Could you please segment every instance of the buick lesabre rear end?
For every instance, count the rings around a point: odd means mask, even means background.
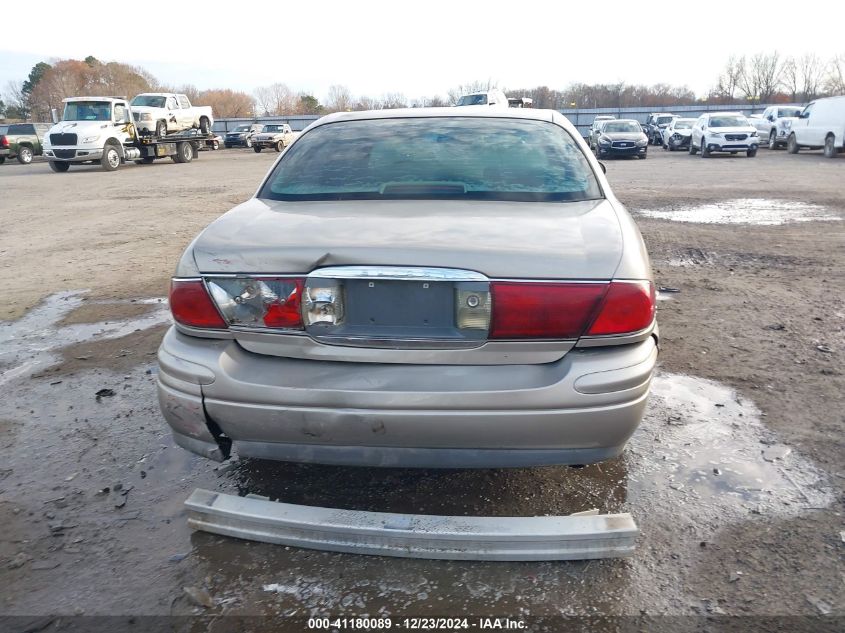
[[[370,466],[453,467],[510,467],[549,464],[586,464],[618,456],[643,416],[657,354],[654,287],[644,243],[633,221],[612,193],[599,165],[573,127],[557,112],[538,110],[419,109],[337,114],[321,119],[304,132],[277,161],[253,198],[214,221],[187,247],[171,283],[170,304],[175,322],[159,349],[159,400],[179,446],[221,460],[231,455],[291,461]]]

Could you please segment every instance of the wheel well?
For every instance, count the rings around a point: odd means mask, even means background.
[[[124,157],[124,149],[122,143],[114,137],[111,137],[105,141],[103,147],[104,151],[107,145],[112,145],[116,146],[116,148],[122,160]]]

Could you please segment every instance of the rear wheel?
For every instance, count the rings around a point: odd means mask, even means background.
[[[692,138],[691,137],[690,142],[688,149],[688,153],[691,155],[695,155],[697,152],[696,148],[694,146]]]
[[[284,147],[284,143],[282,141],[278,141],[275,146],[275,150],[276,152],[280,152],[283,151]]]
[[[245,145],[248,149],[249,148],[253,147],[253,141],[251,138],[247,138],[245,141]]]
[[[700,150],[700,154],[701,158],[706,158],[710,157],[710,152],[707,147],[706,143],[706,139],[703,135],[701,139]]]
[[[157,137],[165,137],[167,134],[167,127],[165,121],[158,121],[156,124],[156,128],[155,132]]]
[[[106,144],[104,148],[100,163],[102,167],[105,171],[116,171],[120,165],[121,159],[118,149],[114,144]]]
[[[769,135],[768,146],[769,150],[773,150],[777,149],[777,138],[775,130],[771,130]]]
[[[200,120],[200,130],[203,135],[209,135],[211,127],[209,119],[203,116]]]
[[[255,153],[259,153],[261,152],[263,148],[261,146],[255,145],[253,148],[253,149]]]
[[[212,144],[211,149],[215,151],[219,149],[219,142],[215,140]]]
[[[189,142],[181,142],[177,144],[177,150],[176,154],[173,158],[176,163],[190,163],[194,156],[194,152],[193,148]]]
[[[33,151],[31,147],[27,146],[20,146],[18,150],[17,160],[22,164],[26,165],[31,163],[33,158]]]
[[[833,134],[829,134],[825,139],[824,150],[824,156],[828,158],[835,158],[838,152],[835,147],[835,138]]]
[[[797,154],[799,151],[799,146],[795,137],[795,133],[791,133],[787,141],[787,149],[788,153],[793,154]]]
[[[757,153],[757,149],[751,149],[746,152],[747,157],[755,157]]]
[[[60,173],[67,172],[71,164],[67,162],[49,161],[49,165],[51,169],[55,172]]]

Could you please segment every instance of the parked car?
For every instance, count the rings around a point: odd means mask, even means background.
[[[674,151],[684,149],[688,149],[691,135],[692,128],[696,121],[694,118],[675,118],[662,130],[663,138],[663,149]]]
[[[759,137],[757,131],[741,113],[731,112],[717,112],[702,114],[697,120],[692,129],[690,142],[688,151],[692,156],[700,151],[702,158],[709,157],[712,153],[719,152],[734,154],[745,152],[748,157],[755,157],[759,144]]]
[[[172,281],[169,305],[175,320],[159,348],[158,394],[161,408],[179,446],[207,457],[222,460],[230,454],[288,461],[406,467],[509,467],[545,464],[585,464],[618,456],[643,416],[657,354],[654,286],[646,249],[636,225],[612,191],[602,169],[572,124],[555,110],[477,108],[457,115],[453,107],[331,114],[312,124],[275,163],[254,197],[212,222],[185,250]]]
[[[589,144],[591,149],[595,150],[597,146],[597,141],[600,134],[601,125],[606,121],[616,119],[616,117],[611,115],[600,115],[595,117],[590,129]]]
[[[295,136],[289,124],[265,124],[259,133],[254,136],[253,141],[253,148],[256,153],[260,153],[265,148],[271,148],[278,152],[282,151],[293,142]]]
[[[253,139],[256,134],[260,132],[263,126],[260,124],[244,124],[238,126],[232,130],[227,132],[224,138],[224,144],[225,148],[229,148],[237,146],[251,148],[253,145]]]
[[[803,108],[799,106],[770,106],[759,116],[754,116],[747,118],[757,131],[762,144],[767,144],[768,149],[775,149],[785,146],[788,136],[787,120],[793,122]]]
[[[795,120],[786,122],[789,132],[787,140],[787,148],[789,152],[795,154],[802,148],[817,149],[823,149],[826,157],[833,158],[845,148],[845,95],[819,99],[810,103],[803,109]]]
[[[662,130],[675,118],[678,116],[670,113],[651,113],[647,118],[643,128],[648,137],[651,144],[658,145],[662,145],[663,141],[662,136]]]
[[[647,158],[648,139],[639,122],[632,119],[622,119],[618,120],[606,121],[601,126],[595,150],[598,158],[621,156],[635,156],[641,159]]]
[[[155,134],[159,138],[171,133],[192,129],[198,129],[203,134],[209,134],[214,121],[211,106],[193,106],[187,96],[183,94],[167,93],[142,93],[133,98],[130,104],[134,117],[135,125],[139,133]]]
[[[483,92],[473,93],[461,96],[455,106],[477,106],[481,105],[488,106],[492,106],[498,108],[510,108],[508,99],[502,90],[494,88]]]
[[[40,156],[43,152],[42,145],[44,137],[52,125],[47,123],[18,123],[5,126],[5,131],[0,131],[0,164],[4,163],[7,158],[16,158],[22,164],[30,164],[34,156]]]

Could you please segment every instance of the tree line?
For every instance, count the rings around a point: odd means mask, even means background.
[[[130,97],[143,92],[174,92],[187,94],[192,103],[211,106],[217,118],[306,114],[313,115],[342,111],[454,105],[461,95],[500,86],[492,79],[469,82],[449,89],[445,96],[435,95],[411,99],[398,92],[388,92],[378,96],[354,95],[348,87],[338,84],[330,86],[322,101],[313,94],[295,91],[282,82],[260,87],[251,94],[226,88],[200,90],[192,85],[171,86],[161,83],[145,69],[118,62],[104,62],[90,56],[82,60],[69,59],[37,63],[24,81],[9,81],[0,101],[0,118],[49,121],[51,109],[61,109],[62,99],[71,96],[89,95]],[[741,101],[765,103],[806,102],[822,95],[845,94],[845,54],[825,60],[812,53],[794,57],[784,57],[775,51],[740,57],[729,57],[713,88],[700,99],[690,88],[662,83],[651,85],[573,83],[562,89],[553,89],[546,86],[503,90],[510,97],[531,97],[535,108],[613,108],[703,104],[734,104]]]

